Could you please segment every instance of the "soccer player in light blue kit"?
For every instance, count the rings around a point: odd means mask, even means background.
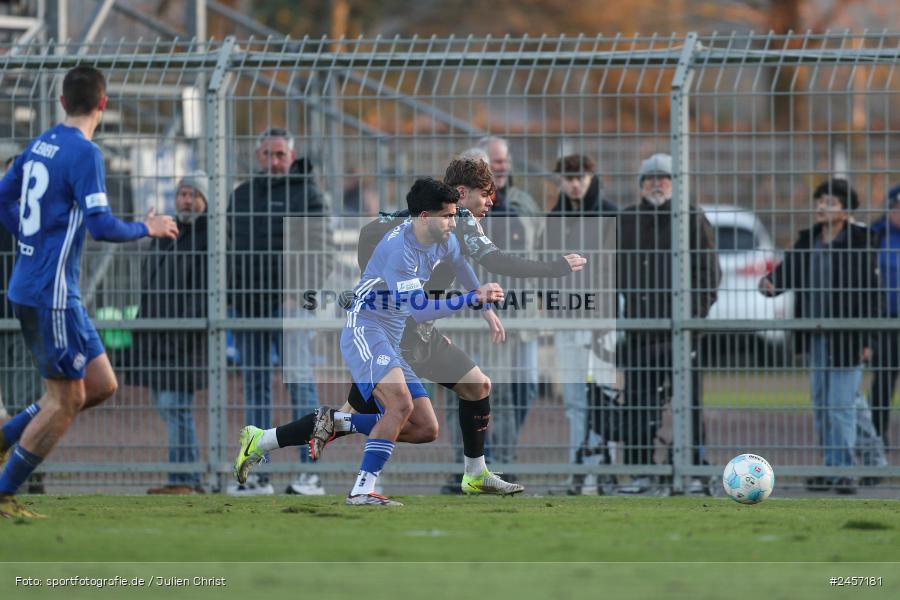
[[[347,504],[392,506],[401,504],[374,492],[375,481],[392,452],[400,431],[408,421],[422,432],[437,432],[437,420],[426,391],[413,371],[403,358],[399,346],[408,316],[419,322],[445,317],[464,308],[481,308],[504,297],[502,290],[496,283],[481,285],[470,265],[462,256],[456,236],[450,235],[456,224],[458,191],[434,179],[420,179],[415,182],[407,196],[411,219],[396,227],[378,244],[354,292],[354,298],[341,339],[341,351],[354,381],[365,399],[373,395],[381,411],[381,415],[352,415],[354,429],[369,436],[356,482],[347,498]],[[423,283],[428,281],[434,268],[443,261],[450,263],[460,284],[469,291],[465,296],[429,297],[423,289]]]
[[[40,135],[20,155],[0,183],[0,221],[17,239],[18,250],[8,295],[30,351],[45,384],[46,395],[0,427],[0,453],[14,447],[0,475],[0,517],[42,517],[18,502],[14,495],[22,483],[53,449],[81,410],[98,405],[114,394],[118,385],[102,343],[81,302],[79,286],[80,262],[86,227],[97,241],[126,242],[149,236],[175,239],[178,231],[173,218],[149,212],[143,222],[123,222],[111,214],[107,199],[102,151],[91,141],[108,101],[105,80],[99,69],[79,65],[65,74],[61,102],[66,113],[65,121]]]

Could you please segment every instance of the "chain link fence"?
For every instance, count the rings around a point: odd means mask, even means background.
[[[345,313],[332,302],[304,311],[295,300],[306,290],[351,290],[360,276],[356,253],[359,228],[381,212],[404,208],[406,192],[417,177],[441,177],[450,159],[475,146],[487,151],[501,192],[499,204],[481,224],[497,246],[518,256],[548,260],[576,251],[607,270],[550,282],[499,278],[479,269],[481,281],[499,280],[505,289],[613,295],[615,314],[555,315],[550,305],[499,311],[510,337],[505,345],[491,345],[480,318],[450,318],[438,326],[493,379],[489,460],[496,470],[515,474],[533,489],[602,494],[627,485],[686,492],[718,476],[722,463],[744,451],[763,455],[775,466],[782,487],[801,486],[805,477],[827,478],[827,486],[878,482],[883,490],[899,475],[893,386],[900,363],[897,316],[900,271],[900,216],[894,226],[887,193],[899,181],[898,34],[688,36],[311,40],[246,40],[24,45],[3,47],[0,117],[9,157],[61,117],[56,99],[64,71],[83,61],[105,72],[111,104],[94,139],[106,156],[110,202],[118,216],[138,218],[151,208],[174,214],[178,181],[188,175],[202,178],[208,214],[187,226],[189,243],[87,244],[82,281],[84,297],[120,378],[120,390],[107,404],[83,414],[42,470],[49,489],[138,492],[167,482],[225,490],[240,427],[281,425],[323,404],[340,407],[350,384],[338,344]],[[385,478],[387,488],[434,492],[462,469],[453,393],[434,385],[432,398],[442,431],[432,445],[398,447]],[[358,466],[362,440],[352,436],[333,443],[320,463],[303,462],[303,451],[281,450],[261,470],[282,488],[300,474],[319,474],[330,492],[341,492]],[[42,393],[6,303],[1,321],[3,405],[15,413]],[[647,205],[641,162],[658,152],[671,155],[671,205]],[[278,159],[259,140],[274,127],[294,143],[283,177],[264,176],[260,169]],[[814,200],[817,185],[836,177],[850,181],[859,206],[845,212],[834,189]],[[292,255],[319,262],[290,286],[283,266]],[[285,217],[305,217],[299,245],[289,245]],[[4,237],[3,288],[11,272],[15,241]],[[578,173],[558,171],[566,156],[580,156]],[[759,281],[775,277],[772,297],[758,292]],[[618,210],[613,234],[599,224]]]

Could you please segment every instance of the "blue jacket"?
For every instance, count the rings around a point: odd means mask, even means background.
[[[900,229],[890,223],[889,218],[885,216],[871,226],[871,231],[879,237],[879,252],[878,261],[882,284],[886,294],[886,306],[888,316],[895,317],[900,315]]]

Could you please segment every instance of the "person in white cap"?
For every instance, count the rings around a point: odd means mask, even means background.
[[[179,233],[178,238],[157,240],[149,247],[142,274],[139,317],[143,319],[205,319],[207,315],[207,241],[208,175],[202,171],[195,171],[179,180],[175,201]],[[196,391],[206,387],[207,344],[205,332],[181,330],[167,331],[135,331],[129,360],[134,367],[126,373],[130,384],[150,388],[158,411],[166,425],[168,444],[168,462],[172,464],[198,463],[199,454],[193,408]],[[151,494],[191,494],[204,492],[200,472],[169,472],[165,485],[147,490]]]
[[[620,213],[618,221],[617,286],[625,301],[625,316],[629,319],[672,319],[672,293],[675,282],[672,270],[672,158],[666,154],[654,154],[642,162],[638,177],[641,200]],[[617,355],[625,371],[623,433],[625,438],[624,463],[636,465],[653,464],[655,436],[661,424],[662,406],[669,401],[672,388],[672,330],[656,331],[627,331],[624,348]],[[721,275],[712,227],[700,209],[691,203],[689,216],[691,318],[705,318],[716,299]],[[702,383],[699,369],[692,368],[692,420],[694,464],[703,464],[703,424],[701,406]],[[652,483],[650,477],[636,477],[630,485],[619,489],[624,493],[644,493]],[[692,481],[691,493],[709,493],[702,479]],[[692,339],[692,357],[696,360],[698,346],[696,333]]]

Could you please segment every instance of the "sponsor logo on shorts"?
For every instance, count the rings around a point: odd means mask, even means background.
[[[384,366],[388,364],[390,360],[390,357],[382,354],[377,357],[376,361],[378,365]]]
[[[73,364],[73,368],[76,370],[81,370],[85,366],[86,358],[83,354],[79,353],[74,357]]]

